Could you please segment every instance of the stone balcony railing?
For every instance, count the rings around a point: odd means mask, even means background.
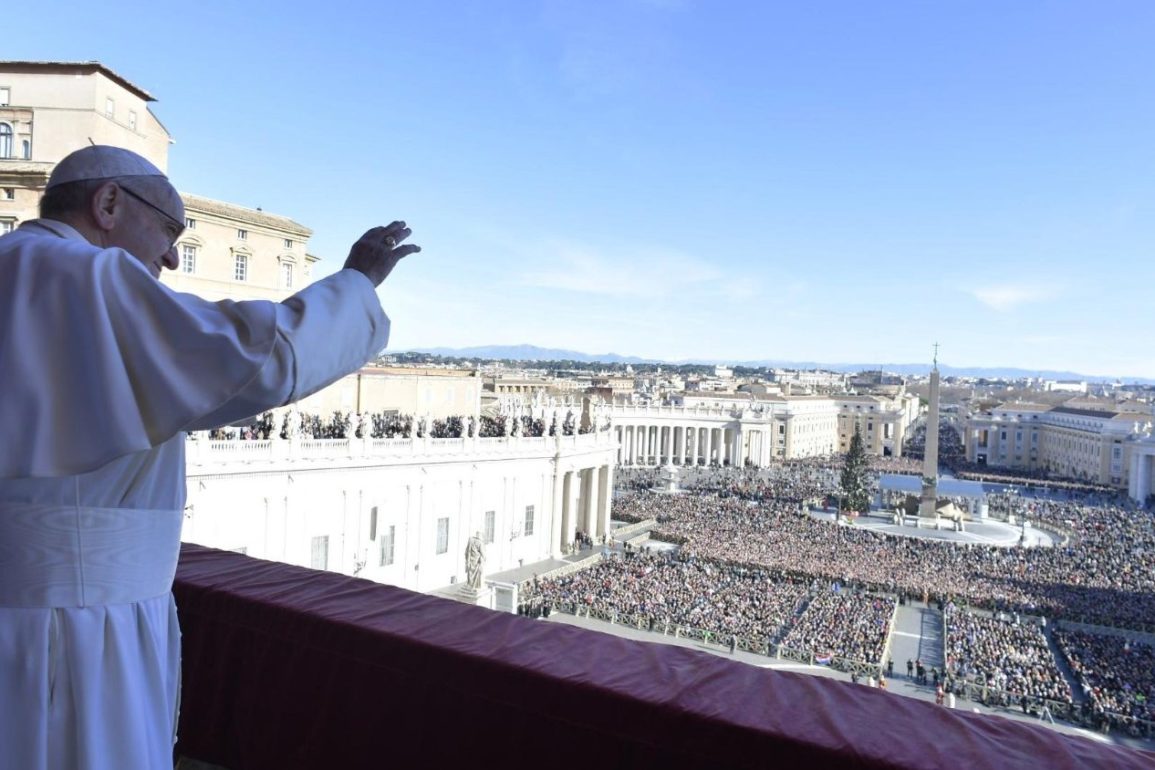
[[[430,462],[451,460],[462,461],[478,458],[507,458],[530,457],[613,449],[617,443],[610,430],[603,430],[593,433],[559,436],[532,437],[394,438],[314,439],[307,438],[260,440],[210,440],[203,438],[189,439],[186,448],[187,463],[191,467],[252,463],[285,464],[301,461],[341,460],[354,464],[387,463],[398,460]]]

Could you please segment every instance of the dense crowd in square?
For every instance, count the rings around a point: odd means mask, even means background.
[[[878,665],[882,660],[896,604],[894,597],[830,590],[816,594],[783,641],[784,646],[809,651],[820,659],[832,656]]]
[[[1053,633],[1055,641],[1091,704],[1097,710],[1148,720],[1155,720],[1155,646],[1123,635],[1096,634],[1077,629],[1055,629]]]
[[[810,589],[806,582],[761,570],[670,554],[637,553],[605,559],[592,568],[554,580],[542,580],[522,600],[539,602],[570,611],[580,610],[663,629],[676,627],[707,632],[722,640],[741,638],[744,644],[763,651],[768,644],[777,642],[794,619]]]
[[[1041,626],[1035,622],[1017,618],[1007,619],[985,615],[948,604],[943,615],[946,629],[947,675],[996,690],[1009,692],[1035,700],[1044,699],[1065,703],[1072,703],[1071,690],[1058,667]]]
[[[612,557],[593,569],[556,581],[540,580],[537,598],[556,605],[582,605],[664,627],[668,623],[708,630],[723,640],[730,634],[766,641],[820,660],[832,656],[881,665],[895,603],[899,597],[919,597],[943,607],[948,662],[941,679],[946,689],[1009,705],[1038,708],[1045,702],[1067,704],[1092,722],[1106,714],[1152,719],[1151,698],[1155,696],[1155,650],[1142,642],[1056,628],[1061,619],[1142,630],[1155,628],[1155,539],[1151,513],[1112,493],[1058,490],[1047,496],[1015,498],[1016,512],[1036,525],[1069,534],[1069,541],[1061,547],[997,547],[891,535],[823,521],[808,514],[837,493],[839,464],[825,458],[780,462],[768,469],[683,468],[678,482],[684,493],[669,495],[651,491],[661,478],[658,469],[620,469],[613,518],[628,521],[656,520],[651,538],[679,545],[676,553]],[[1084,692],[1072,692],[1046,639],[1047,623]]]

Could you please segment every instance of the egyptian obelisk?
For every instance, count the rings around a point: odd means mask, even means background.
[[[919,513],[921,517],[936,517],[938,465],[939,412],[939,373],[937,369],[937,350],[938,346],[936,342],[934,361],[930,375],[929,398],[929,410],[927,419],[922,488]]]

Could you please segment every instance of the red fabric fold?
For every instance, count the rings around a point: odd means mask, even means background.
[[[1155,756],[1004,719],[948,709],[874,689],[816,677],[761,669],[686,648],[657,645],[487,610],[350,577],[280,564],[185,544],[174,590],[183,630],[184,670],[179,753],[240,770],[304,768],[457,767],[737,768],[815,766],[878,768],[1152,767]]]

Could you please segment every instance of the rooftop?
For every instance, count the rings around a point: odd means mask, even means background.
[[[188,213],[199,212],[211,214],[292,234],[303,240],[312,236],[313,231],[305,226],[287,217],[268,213],[258,209],[253,209],[188,193],[180,193]]]
[[[149,103],[157,100],[151,94],[104,65],[97,61],[22,61],[0,60],[0,71],[33,74],[37,73],[54,72],[65,74],[79,72],[90,74],[99,72]]]

